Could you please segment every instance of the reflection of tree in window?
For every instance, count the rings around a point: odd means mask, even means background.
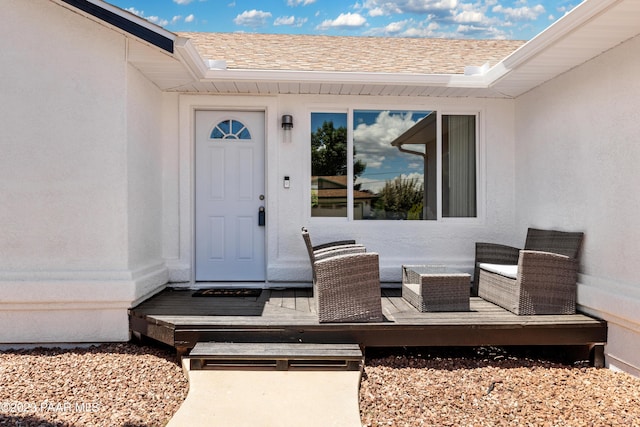
[[[344,125],[336,128],[332,120],[325,120],[311,135],[312,185],[311,201],[312,205],[312,216],[347,216],[347,190],[348,186],[347,151],[347,129]],[[363,162],[355,162],[354,167],[354,180],[365,170],[366,166]]]
[[[365,160],[368,166],[366,171],[357,182],[361,190],[370,193],[369,204],[365,201],[359,204],[354,203],[354,219],[384,220],[435,219],[435,197],[431,197],[431,185],[435,196],[435,179],[431,182],[425,175],[427,168],[427,156],[436,145],[435,111],[355,110],[354,115],[354,149],[358,149],[359,155],[357,160]],[[430,183],[429,191],[425,191],[425,183]]]
[[[397,176],[394,180],[386,182],[382,190],[378,195],[379,197],[376,202],[376,210],[385,212],[385,219],[411,219],[416,220],[421,219],[422,215],[424,190],[422,184],[416,179],[405,179]]]
[[[333,122],[329,121],[325,121],[321,127],[311,134],[312,160],[312,174],[318,176],[320,175],[329,176],[347,175],[347,131],[346,127],[341,127],[335,128]],[[356,161],[354,164],[354,180],[364,172],[366,164],[361,161]]]

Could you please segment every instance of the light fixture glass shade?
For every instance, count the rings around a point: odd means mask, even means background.
[[[284,114],[286,115],[282,115],[281,120],[281,124],[283,131],[283,142],[288,143],[292,142],[291,141],[291,136],[293,125],[293,119],[292,115]]]

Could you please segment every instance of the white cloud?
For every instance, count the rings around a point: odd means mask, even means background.
[[[504,14],[507,18],[515,20],[536,20],[538,16],[545,12],[545,8],[540,4],[533,7],[526,7],[512,8],[506,7],[506,8],[501,5],[497,5],[491,10],[495,13],[500,13]]]
[[[385,34],[398,34],[400,33],[406,28],[409,21],[408,20],[405,20],[401,21],[393,22],[384,27],[383,30]]]
[[[431,22],[426,26],[421,26],[411,27],[399,35],[405,37],[433,37],[442,36],[436,31],[440,29],[440,25],[435,22]]]
[[[576,7],[576,4],[566,4],[568,5],[557,7],[556,9],[562,16],[566,15],[568,13]],[[577,2],[572,2],[575,3],[579,3],[579,1]]]
[[[393,22],[384,27],[374,28],[366,32],[366,35],[373,36],[400,37],[409,37],[413,38],[420,37],[438,37],[443,35],[437,32],[440,28],[440,26],[437,22],[431,21],[416,22],[415,20],[411,19],[406,20]]]
[[[362,123],[357,126],[354,130],[353,138],[357,145],[356,147],[357,151],[356,158],[363,161],[367,164],[367,170],[381,167],[385,159],[396,156],[400,153],[397,148],[391,146],[391,142],[407,130],[414,126],[417,122],[413,118],[411,113],[401,115],[397,114],[391,115],[389,111],[382,111],[376,118],[375,122],[369,125]]]
[[[195,18],[194,14],[191,14],[186,17],[185,16],[184,22],[189,23],[193,22],[195,19]]]
[[[302,5],[305,6],[315,3],[316,0],[287,0],[287,5],[291,7],[294,7]]]
[[[165,19],[163,19],[157,16],[149,16],[144,18],[146,19],[146,20],[162,27],[164,27],[168,25],[169,23],[169,21]]]
[[[172,25],[178,23],[182,18],[182,16],[180,15],[175,15],[177,16],[173,16],[172,20],[171,18],[171,23]]]
[[[293,16],[282,16],[284,17],[279,17],[274,21],[274,25],[276,26],[283,25],[293,25],[295,21],[295,17]]]
[[[384,15],[410,13],[424,14],[441,12],[445,12],[456,8],[459,4],[458,0],[371,0],[365,0],[362,5],[363,8],[371,11],[376,10],[376,16]]]
[[[260,27],[266,25],[268,19],[273,15],[269,12],[259,11],[254,9],[250,11],[245,11],[241,14],[237,15],[233,22],[237,25],[246,26],[254,28]]]
[[[295,16],[284,16],[282,17],[278,17],[274,22],[274,26],[289,26],[300,27],[305,23],[307,22],[307,18],[295,18]]]
[[[402,174],[401,177],[404,180],[415,180],[421,183],[423,182],[424,178],[424,174],[419,172],[413,172],[409,174]],[[417,166],[421,168],[424,166],[422,165]]]
[[[344,13],[339,15],[336,19],[332,20],[326,20],[318,26],[318,29],[340,28],[345,29],[352,29],[359,28],[365,25],[366,20],[363,16],[358,13]]]
[[[155,16],[145,16],[144,11],[138,10],[132,7],[125,9],[127,11],[146,20],[159,26],[165,27],[169,24],[169,20],[160,18],[161,17]]]
[[[179,5],[186,5],[192,2],[194,0],[173,0],[174,2],[175,3]]]
[[[473,24],[487,27],[491,25],[498,24],[497,18],[491,18],[487,16],[487,10],[497,2],[491,0],[486,2],[484,6],[476,4],[467,4],[463,3],[459,5],[460,6],[451,12],[453,22],[461,24]]]
[[[462,25],[459,25],[456,30],[456,34],[452,37],[459,38],[474,38],[479,36],[481,38],[487,38],[499,40],[503,40],[508,38],[504,30],[491,26]]]
[[[143,11],[138,10],[133,7],[128,7],[130,8],[126,8],[125,10],[137,16],[142,17],[143,15]]]
[[[376,8],[370,9],[368,13],[369,16],[374,17],[381,16],[385,15],[384,9],[377,7]]]
[[[454,15],[454,21],[458,23],[478,23],[482,22],[486,20],[486,16],[482,12],[469,10],[466,10]]]

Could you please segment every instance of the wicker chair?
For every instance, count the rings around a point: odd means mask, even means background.
[[[367,253],[365,247],[352,241],[345,241],[333,242],[313,247],[307,230],[303,228],[302,233],[307,249],[313,272],[313,290],[316,309],[320,323],[337,322],[355,322],[382,321],[381,294],[378,253]]]
[[[487,243],[476,243],[476,256],[473,293],[516,314],[528,315],[535,314],[571,314],[575,313],[579,250],[583,239],[583,232],[566,232],[551,230],[542,230],[529,228],[524,250],[503,245]]]

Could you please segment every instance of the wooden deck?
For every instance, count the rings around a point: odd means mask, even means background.
[[[399,289],[383,289],[382,307],[385,321],[373,323],[338,323],[322,324],[318,322],[310,289],[263,290],[259,297],[246,298],[232,297],[192,297],[193,290],[168,289],[129,310],[130,328],[133,334],[151,338],[174,347],[183,355],[198,342],[209,341],[221,342],[342,343],[357,343],[364,347],[433,346],[463,346],[560,345],[583,349],[590,352],[594,364],[603,365],[603,346],[607,339],[607,322],[581,314],[518,316],[476,297],[471,297],[470,312],[458,312],[421,313],[403,299]]]

